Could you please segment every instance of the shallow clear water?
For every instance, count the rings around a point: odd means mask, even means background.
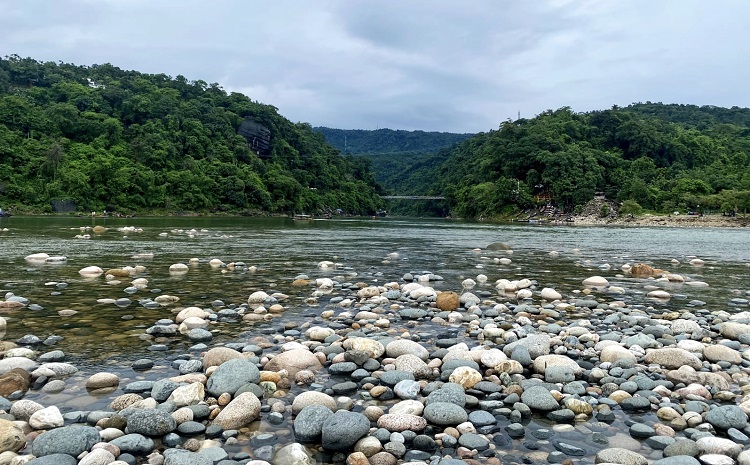
[[[131,358],[143,354],[150,342],[137,339],[156,320],[173,316],[168,308],[149,310],[138,305],[137,299],[164,294],[180,296],[179,306],[209,306],[216,298],[227,304],[242,304],[253,290],[280,291],[292,296],[286,315],[290,317],[301,310],[311,290],[291,287],[292,280],[301,273],[311,277],[344,277],[349,281],[380,282],[399,281],[405,272],[432,272],[445,278],[433,287],[459,291],[463,279],[485,273],[489,282],[477,289],[495,292],[491,283],[500,278],[528,278],[538,280],[540,287],[554,287],[564,294],[580,287],[581,280],[595,273],[629,289],[643,284],[620,276],[622,264],[643,262],[710,284],[708,289],[674,285],[669,291],[725,307],[734,294],[749,288],[750,241],[745,229],[624,228],[531,226],[402,219],[297,221],[281,218],[139,218],[11,217],[0,221],[0,254],[0,293],[12,292],[43,308],[3,312],[8,322],[7,341],[30,333],[43,338],[53,334],[66,338],[57,347],[94,365],[100,358]],[[150,288],[131,295],[125,293],[129,278],[114,285],[103,278],[82,278],[77,270],[92,265],[106,269],[143,264]],[[222,272],[207,265],[213,257],[226,263],[240,261],[259,269],[255,272]],[[68,257],[64,263],[33,265],[23,257],[40,252]],[[200,263],[183,276],[169,275],[169,265],[198,257]],[[126,297],[134,301],[126,308],[97,303],[97,299]],[[493,241],[512,245],[513,254],[483,250]],[[320,270],[316,264],[325,259],[342,264],[338,270]],[[686,263],[692,255],[702,258],[707,265],[697,268]],[[245,328],[238,325],[221,329],[230,337]],[[512,264],[505,266],[493,262],[494,257],[511,257]],[[73,317],[60,317],[57,312],[66,308],[78,311]],[[688,300],[678,299],[662,305],[677,309]],[[97,235],[88,228],[99,225],[108,229]],[[119,227],[138,227],[143,231],[124,233]],[[384,264],[386,256],[395,251],[400,257]],[[139,254],[153,254],[153,258],[131,258]],[[90,234],[90,239],[75,239],[75,235]],[[558,258],[548,255],[553,250],[560,252]],[[67,283],[63,290],[53,283]],[[673,266],[671,258],[682,262]],[[609,271],[598,267],[609,264]]]

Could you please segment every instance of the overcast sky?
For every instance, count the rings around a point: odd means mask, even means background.
[[[750,107],[750,0],[515,0],[271,0],[0,0],[0,56],[15,54],[43,61],[61,61],[84,65],[110,63],[121,68],[219,83],[225,90],[241,92],[258,101],[276,106],[282,115],[293,121],[344,129],[396,129],[477,133],[497,128],[501,122],[565,106],[580,112],[645,101]]]

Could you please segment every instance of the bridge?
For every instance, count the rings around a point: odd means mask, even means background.
[[[441,196],[412,196],[404,195],[406,196],[396,195],[391,196],[381,196],[382,199],[395,199],[418,200],[445,200],[445,197]]]

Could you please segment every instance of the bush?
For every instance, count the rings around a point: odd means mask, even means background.
[[[579,205],[581,204],[574,206],[574,215],[579,216],[582,214],[583,210],[583,205]]]
[[[622,204],[620,210],[620,215],[639,215],[642,213],[643,209],[640,204],[633,200],[625,200]]]
[[[610,206],[607,204],[605,204],[601,206],[600,213],[600,217],[604,218],[605,217],[609,216],[610,212]]]

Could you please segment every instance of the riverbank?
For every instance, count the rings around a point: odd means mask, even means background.
[[[593,225],[602,226],[606,225],[617,226],[674,227],[746,227],[750,226],[750,217],[744,216],[732,217],[717,215],[706,215],[702,216],[694,215],[656,215],[647,214],[643,215],[630,217],[625,215],[621,216],[602,218],[596,215],[578,216],[573,217],[572,225]]]

